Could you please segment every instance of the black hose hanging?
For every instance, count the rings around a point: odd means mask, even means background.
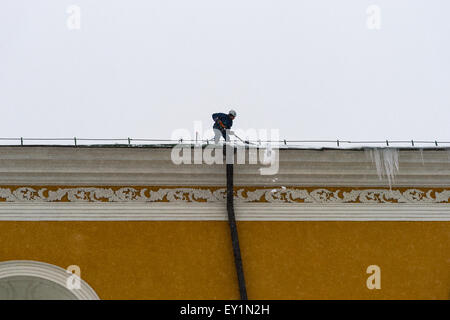
[[[231,234],[232,243],[234,256],[239,288],[241,300],[247,300],[247,295],[243,267],[240,249],[239,242],[238,234],[235,217],[233,201],[234,196],[233,191],[233,163],[229,163],[228,160],[226,165],[227,179],[227,204],[228,218]],[[234,147],[233,149],[233,155],[234,153]]]

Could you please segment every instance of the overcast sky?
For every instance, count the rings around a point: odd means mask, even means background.
[[[0,137],[11,137],[170,138],[174,130],[181,128],[193,130],[193,121],[202,121],[205,128],[212,126],[211,113],[233,109],[238,112],[235,128],[279,129],[281,139],[438,139],[450,141],[450,1],[446,0],[306,0],[114,0],[2,0],[0,9],[0,100],[1,116]],[[370,10],[366,11],[371,4],[379,8],[380,19]],[[79,30],[75,12],[72,5],[80,9]],[[380,29],[372,29],[378,20]]]

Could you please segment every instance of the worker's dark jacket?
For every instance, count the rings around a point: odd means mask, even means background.
[[[226,128],[226,129],[230,129],[232,127],[233,121],[228,114],[220,113],[214,113],[212,116],[212,117],[215,122],[213,128],[217,129],[224,130],[218,123],[218,120],[220,120]]]

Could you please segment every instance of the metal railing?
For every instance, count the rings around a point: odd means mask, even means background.
[[[69,138],[0,138],[0,145],[18,146],[35,145],[42,141],[42,145],[61,145],[60,142],[68,142],[64,145],[78,146],[83,145],[123,145],[134,146],[162,144],[211,144],[213,139],[208,140],[202,139],[159,139],[137,138],[76,138],[78,137]],[[415,147],[419,148],[427,145],[437,147],[450,147],[450,141],[434,140],[379,140],[342,140],[338,139],[334,140],[285,140],[247,140],[246,142],[255,145],[270,144],[280,146],[296,146],[306,144],[330,145],[337,147],[341,147],[357,145],[362,145],[366,146],[377,145],[387,147],[394,147],[400,145],[404,147]],[[232,143],[239,143],[240,140],[232,139]]]

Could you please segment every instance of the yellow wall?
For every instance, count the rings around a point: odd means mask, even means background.
[[[254,299],[450,299],[450,222],[238,222],[240,240],[249,298]],[[11,260],[34,260],[54,264],[64,268],[73,264],[81,266],[81,275],[92,287],[102,299],[235,299],[239,298],[228,226],[227,222],[200,221],[178,222],[0,222],[0,261]],[[381,267],[381,290],[369,290],[366,286],[366,267],[374,264]]]

